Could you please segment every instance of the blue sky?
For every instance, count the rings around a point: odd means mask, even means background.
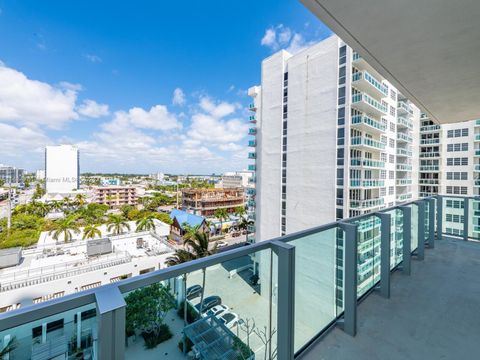
[[[299,1],[227,1],[215,0],[180,2],[174,1],[0,1],[0,162],[33,170],[43,167],[43,147],[48,144],[72,143],[81,148],[81,171],[124,172],[208,173],[238,170],[246,168],[248,113],[245,108],[250,101],[245,90],[259,82],[261,60],[282,48],[295,52],[329,35],[329,30],[304,8]]]

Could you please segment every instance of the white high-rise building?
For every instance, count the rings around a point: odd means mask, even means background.
[[[57,193],[66,194],[78,189],[79,187],[79,177],[80,173],[79,166],[79,152],[77,147],[69,145],[60,145],[58,146],[46,146],[45,153],[45,179],[47,193]]]
[[[255,160],[256,180],[256,240],[265,240],[340,219],[368,213],[414,199],[418,197],[418,173],[412,170],[418,167],[419,110],[337,36],[333,36],[294,55],[284,51],[277,52],[262,62],[261,86],[253,87],[249,93],[255,99],[250,109],[255,112],[254,121],[255,127],[248,132],[256,137],[252,144],[255,149],[248,157]]]

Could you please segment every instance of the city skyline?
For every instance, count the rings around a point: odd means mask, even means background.
[[[70,144],[78,147],[82,155],[80,167],[82,172],[107,172],[146,173],[160,171],[168,173],[216,173],[247,168],[248,97],[245,89],[260,78],[257,63],[282,47],[294,53],[330,34],[329,30],[298,3],[281,6],[270,3],[255,6],[255,13],[248,10],[253,4],[236,5],[233,10],[250,17],[254,24],[245,35],[240,32],[244,19],[231,16],[232,7],[216,3],[193,8],[185,21],[198,25],[198,34],[185,33],[180,24],[172,24],[168,17],[157,13],[158,19],[141,10],[132,17],[128,6],[115,5],[117,13],[111,20],[105,17],[111,8],[103,4],[89,21],[85,20],[89,5],[79,6],[74,15],[60,3],[50,6],[31,2],[13,5],[1,4],[1,33],[10,35],[0,37],[4,45],[0,57],[0,83],[14,84],[10,91],[0,91],[0,131],[4,136],[0,162],[31,170],[42,169],[44,148],[48,145]],[[205,24],[201,19],[208,12],[208,20],[228,21],[230,25],[223,34],[217,34],[215,25]],[[122,28],[121,22],[126,19],[132,22],[128,35]],[[175,6],[161,4],[165,13],[179,11]],[[182,43],[182,51],[176,47],[176,43]],[[150,11],[160,10],[149,4]]]

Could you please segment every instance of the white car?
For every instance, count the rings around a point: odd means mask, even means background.
[[[219,240],[221,241],[217,241],[216,246],[217,244],[217,248],[220,248],[228,246],[228,243],[225,241]]]
[[[213,307],[207,311],[202,314],[202,317],[214,316],[218,316],[217,317],[221,315],[229,310],[228,306],[221,304]]]
[[[224,312],[219,318],[222,323],[228,328],[231,329],[239,323],[240,319],[238,315],[232,312]]]

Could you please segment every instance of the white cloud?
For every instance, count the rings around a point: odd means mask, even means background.
[[[173,95],[172,104],[175,105],[181,106],[185,104],[186,98],[185,100],[185,95],[182,89],[180,88],[176,88],[173,93]]]
[[[92,118],[96,118],[109,115],[109,109],[108,105],[104,104],[99,104],[93,100],[87,99],[83,101],[83,102],[77,109],[78,113],[84,116]]]
[[[222,118],[231,114],[234,113],[238,106],[237,104],[229,103],[224,101],[216,104],[208,97],[202,97],[199,104],[200,108],[215,118]]]
[[[89,61],[93,63],[101,63],[102,61],[102,60],[98,55],[92,54],[84,54],[83,57]]]
[[[0,121],[18,121],[25,123],[43,125],[53,128],[59,128],[66,122],[73,119],[77,119],[78,115],[75,111],[75,105],[77,97],[77,91],[70,87],[65,87],[66,82],[58,86],[53,86],[49,84],[27,78],[24,74],[16,70],[0,64]]]
[[[131,108],[128,112],[120,111],[115,112],[114,121],[121,121],[127,123],[127,122],[132,126],[145,129],[161,130],[161,131],[178,129],[182,128],[182,125],[175,114],[169,112],[166,106],[162,105],[155,105],[148,111],[138,107]]]
[[[302,50],[314,44],[316,41],[307,41],[302,34],[293,31],[288,27],[287,27],[282,24],[276,25],[278,26],[268,28],[265,32],[265,34],[261,40],[261,45],[265,46],[269,48],[273,51],[276,51],[280,49],[284,49],[289,52],[293,54],[297,53]]]

